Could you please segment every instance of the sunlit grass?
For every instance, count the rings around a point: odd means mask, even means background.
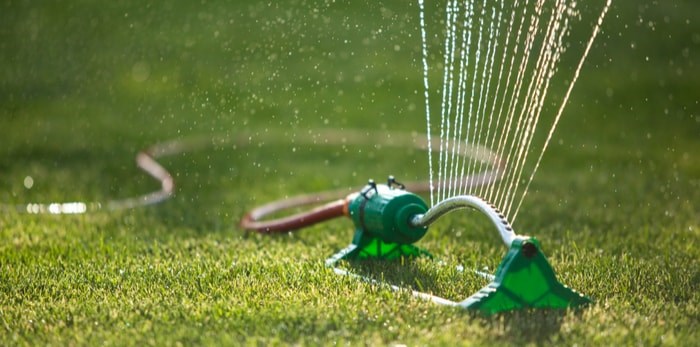
[[[426,155],[416,149],[374,145],[309,145],[297,139],[312,130],[424,131],[416,8],[403,2],[351,3],[294,1],[269,3],[240,1],[227,4],[97,4],[77,2],[67,5],[6,3],[0,11],[0,192],[2,203],[63,200],[100,200],[137,195],[159,186],[135,167],[133,158],[138,151],[160,141],[198,136],[251,137],[248,144],[231,142],[161,159],[176,179],[177,195],[163,204],[140,209],[78,216],[40,216],[0,213],[0,345],[290,344],[525,345],[693,345],[698,340],[699,294],[700,187],[697,30],[700,8],[692,2],[653,5],[617,0],[515,224],[517,232],[537,237],[562,282],[596,299],[595,305],[580,311],[511,313],[489,317],[435,305],[333,274],[322,262],[351,241],[353,232],[350,220],[336,220],[292,234],[272,237],[245,233],[237,225],[244,212],[262,203],[295,194],[346,187],[361,187],[369,177],[382,181],[387,174],[414,179],[427,175]],[[495,269],[505,251],[497,235],[477,213],[454,213],[439,221],[419,244],[443,261],[443,265],[423,259],[410,264],[369,264],[356,269],[371,276],[454,299],[466,298],[484,283],[480,278],[454,272],[454,266]],[[28,175],[34,179],[30,189],[23,182]]]

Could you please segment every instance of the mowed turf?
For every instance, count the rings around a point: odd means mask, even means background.
[[[390,173],[410,181],[428,176],[426,153],[414,149],[373,143],[336,145],[308,144],[309,130],[358,130],[369,133],[425,131],[416,5],[400,1],[343,3],[330,1],[153,3],[131,2],[6,2],[0,5],[0,197],[2,204],[53,201],[99,201],[127,197],[157,189],[159,185],[134,167],[136,152],[156,142],[200,136],[222,136],[237,140],[162,159],[176,180],[176,196],[163,204],[140,209],[75,216],[34,216],[10,212],[0,213],[0,345],[346,344],[469,345],[545,344],[560,345],[695,345],[700,337],[700,250],[700,98],[700,6],[694,0],[645,4],[616,0],[518,217],[517,232],[536,236],[562,281],[595,299],[595,305],[580,311],[511,313],[488,317],[424,302],[349,278],[336,277],[322,262],[351,241],[353,229],[349,219],[333,221],[292,234],[272,237],[246,233],[237,226],[244,212],[259,204],[287,196],[335,188],[360,187],[369,178],[381,180]],[[479,277],[455,272],[454,266],[495,268],[506,251],[483,217],[473,212],[453,213],[433,226],[421,244],[443,262],[422,259],[408,264],[372,264],[364,269],[377,277],[456,300],[466,298],[485,284]]]

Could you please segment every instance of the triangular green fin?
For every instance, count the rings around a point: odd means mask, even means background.
[[[584,305],[592,302],[591,299],[569,288],[558,281],[554,272],[541,250],[539,243],[536,239],[528,237],[520,237],[514,240],[508,252],[498,268],[492,282],[470,297],[458,304],[465,308],[478,310],[487,314],[491,314],[516,309],[539,308],[564,309]]]

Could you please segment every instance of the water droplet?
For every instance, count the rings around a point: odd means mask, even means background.
[[[132,72],[131,70],[133,80],[137,82],[143,82],[147,80],[150,75],[150,69],[148,65],[144,62],[137,62],[132,68]]]
[[[34,183],[34,181],[32,177],[30,176],[26,176],[24,179],[23,183],[25,188],[27,189],[31,189],[33,187]]]

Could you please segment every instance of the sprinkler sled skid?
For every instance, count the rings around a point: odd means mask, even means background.
[[[405,191],[404,186],[390,176],[387,184],[377,184],[372,180],[358,193],[347,196],[344,213],[353,220],[356,229],[352,244],[326,260],[326,265],[333,268],[337,274],[353,276],[374,283],[378,282],[337,267],[339,260],[357,260],[372,259],[391,260],[424,256],[431,257],[430,253],[412,244],[424,237],[430,224],[448,212],[462,208],[474,208],[488,216],[500,234],[509,250],[493,276],[487,275],[492,281],[479,291],[462,301],[456,302],[413,290],[413,295],[445,305],[456,306],[489,314],[518,309],[544,308],[549,309],[562,309],[578,307],[593,302],[589,298],[558,282],[554,271],[542,252],[539,243],[535,238],[516,235],[503,214],[494,206],[480,198],[469,195],[458,196],[443,201],[430,208],[418,195]],[[393,285],[388,286],[395,290],[405,290]]]

